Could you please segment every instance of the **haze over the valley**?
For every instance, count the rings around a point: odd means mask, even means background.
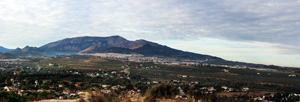
[[[125,1],[121,0],[82,0],[78,1],[70,0],[41,0],[33,1],[5,0],[0,2],[0,46],[13,49],[19,47],[24,48],[26,45],[39,47],[50,42],[72,37],[85,36],[98,36],[103,37],[115,35],[119,35],[131,40],[143,39],[156,42],[165,45],[181,50],[217,56],[229,60],[257,63],[300,67],[300,49],[299,45],[300,35],[300,0],[223,0],[191,0],[187,1],[177,0],[154,0],[149,1],[143,0],[129,0]]]

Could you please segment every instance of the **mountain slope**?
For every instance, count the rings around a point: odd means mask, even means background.
[[[154,43],[143,40],[131,41],[125,40],[127,41],[119,42],[118,43],[118,44],[109,43],[108,41],[105,41],[101,43],[99,43],[86,49],[80,52],[83,53],[95,53],[100,51],[101,52],[103,50],[111,50],[112,52],[116,51],[118,51],[114,53],[116,53],[123,49],[125,54],[126,51],[126,53],[133,52],[133,50],[141,47],[146,44],[149,44],[154,46],[158,46],[159,44]]]
[[[207,55],[198,54],[189,52],[185,52],[180,50],[178,50],[165,46],[155,43],[144,40],[138,40],[136,41],[128,41],[125,43],[121,43],[122,47],[111,46],[107,46],[102,44],[98,44],[81,51],[81,53],[104,53],[108,52],[121,53],[135,53],[142,54],[146,56],[155,56],[166,57],[179,58],[194,59],[203,60],[208,59],[223,60],[220,58]]]
[[[149,56],[159,56],[175,58],[193,59],[204,60],[208,59],[215,60],[222,60],[222,59],[217,57],[206,55],[193,53],[189,52],[185,52],[180,50],[178,50],[165,46],[157,45],[157,46],[146,43],[142,46],[133,50],[134,52]]]
[[[0,52],[8,52],[13,51],[13,49],[9,49],[2,46],[0,46]]]
[[[69,38],[61,40],[47,44],[41,47],[40,48],[50,52],[70,53],[76,53],[86,49],[90,47],[98,44],[102,44],[104,46],[109,46],[114,45],[112,46],[122,47],[117,45],[120,43],[123,43],[127,41],[127,40],[119,36],[112,36],[110,37],[83,37]]]

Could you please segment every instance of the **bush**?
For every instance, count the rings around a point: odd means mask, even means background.
[[[92,95],[88,100],[91,102],[110,102],[110,101],[109,97],[107,97],[101,94],[92,94]]]
[[[150,89],[150,93],[151,97],[156,98],[172,98],[176,96],[179,92],[178,88],[171,84],[161,84],[159,85],[154,86]]]

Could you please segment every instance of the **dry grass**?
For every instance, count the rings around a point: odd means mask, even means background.
[[[67,99],[69,100],[65,99],[64,100],[58,99],[48,99],[50,100],[46,100],[36,101],[39,102],[79,102],[79,99]]]

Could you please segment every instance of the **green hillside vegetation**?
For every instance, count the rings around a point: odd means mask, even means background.
[[[95,57],[93,58],[89,58],[71,57],[65,57],[63,58],[51,58],[39,61],[38,63],[44,68],[65,68],[82,69],[90,69],[94,70],[103,69],[121,69],[121,66],[125,66],[126,64],[120,61],[110,60],[103,59]],[[54,65],[49,65],[49,64],[53,64]]]

